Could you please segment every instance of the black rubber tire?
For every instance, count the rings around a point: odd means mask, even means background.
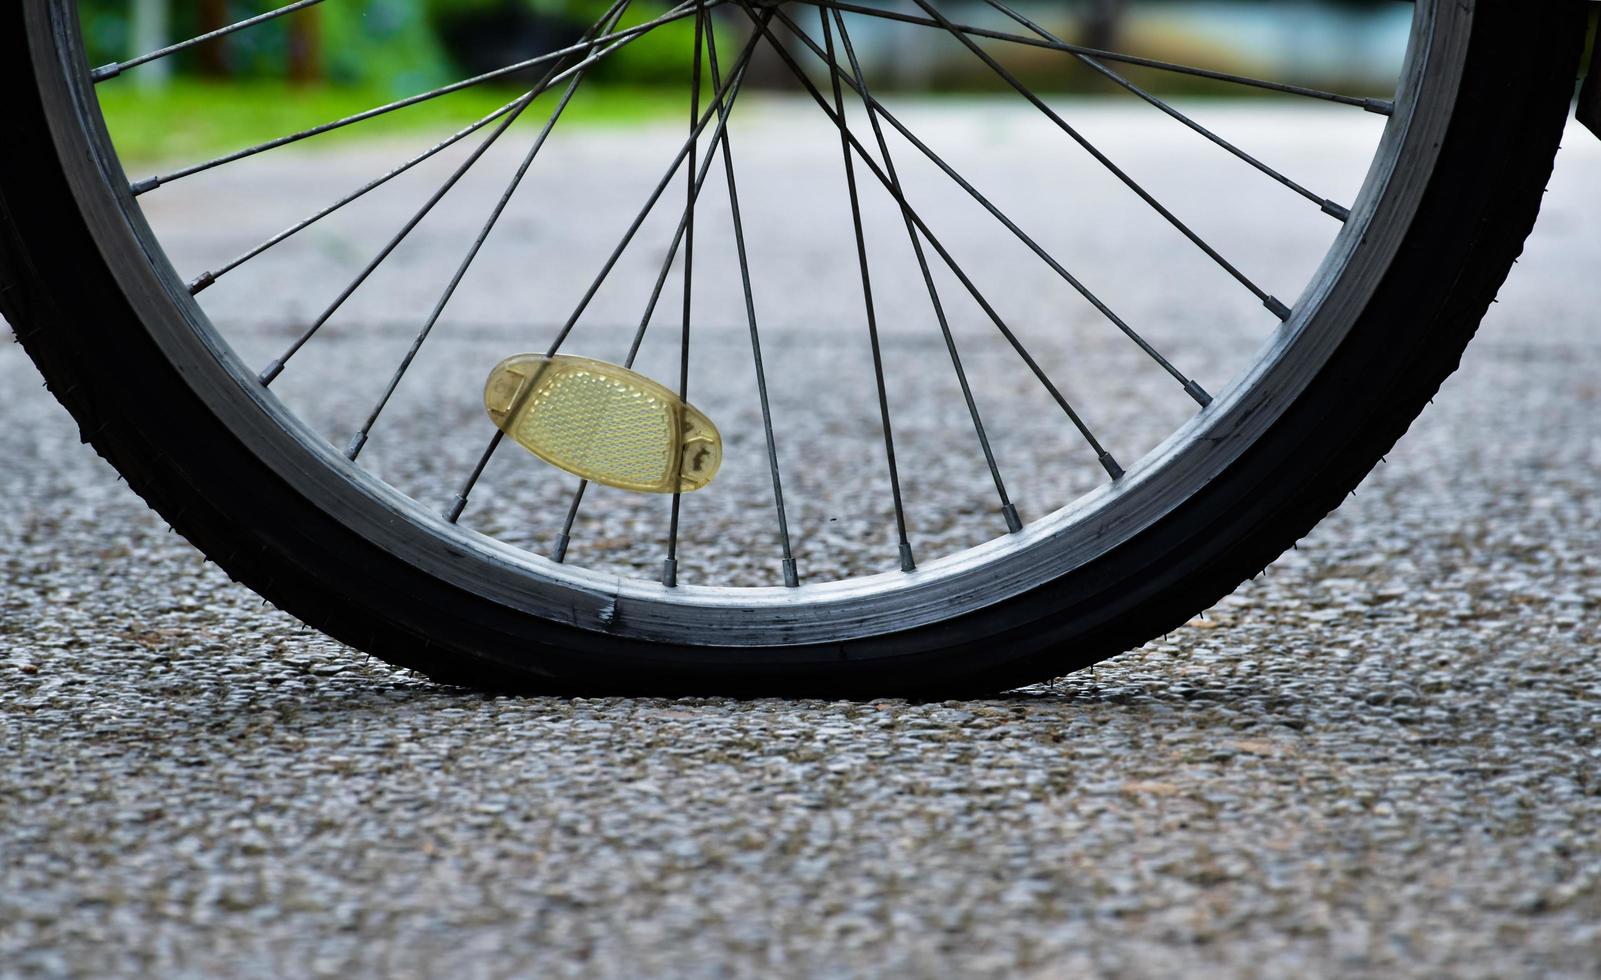
[[[1439,165],[1397,259],[1348,338],[1299,400],[1220,478],[1154,525],[1067,578],[1013,600],[908,634],[823,647],[746,650],[655,646],[538,620],[441,581],[351,531],[271,472],[202,401],[152,341],[109,271],[57,159],[31,71],[22,0],[0,12],[0,78],[8,93],[7,148],[0,156],[0,310],[88,441],[177,529],[232,576],[300,619],[353,646],[447,682],[565,692],[851,694],[979,694],[1068,672],[1130,648],[1179,625],[1258,572],[1339,504],[1406,429],[1452,371],[1532,229],[1565,120],[1579,60],[1586,4],[1568,1],[1479,0],[1456,116],[1450,121]]]

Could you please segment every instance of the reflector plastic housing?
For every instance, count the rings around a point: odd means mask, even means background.
[[[638,492],[658,493],[691,492],[707,485],[721,466],[722,450],[720,433],[708,418],[664,386],[632,370],[606,362],[570,355],[516,354],[494,367],[485,385],[484,402],[490,419],[508,436],[543,461],[592,482]]]

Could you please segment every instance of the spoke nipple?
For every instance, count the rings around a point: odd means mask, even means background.
[[[661,581],[664,586],[669,588],[673,588],[677,586],[677,560],[674,558],[666,558],[664,561]]]
[[[1347,222],[1350,218],[1351,213],[1349,209],[1340,205],[1332,200],[1326,199],[1322,203],[1322,211],[1342,222]]]
[[[196,295],[215,283],[217,279],[216,275],[212,272],[206,271],[195,278],[188,286],[191,295]]]
[[[96,83],[119,76],[123,70],[123,65],[117,62],[113,62],[94,69],[91,73],[91,80]]]
[[[1291,315],[1291,309],[1281,301],[1275,297],[1269,295],[1264,300],[1264,306],[1273,313],[1282,321],[1287,321]]]
[[[1212,396],[1207,392],[1193,379],[1190,379],[1185,382],[1184,389],[1200,406],[1204,408],[1210,405],[1212,401]]]
[[[1125,470],[1120,466],[1109,452],[1103,451],[1099,458],[1101,464],[1109,474],[1112,480],[1117,480],[1125,475]]]
[[[130,186],[131,193],[135,196],[141,195],[160,186],[162,179],[158,176],[152,176],[132,183]]]
[[[1023,525],[1015,504],[1008,502],[1002,508],[1002,512],[1008,527],[1010,533],[1018,533],[1022,531]]]
[[[785,586],[789,588],[796,588],[800,585],[795,559],[792,557],[782,559],[782,564]]]
[[[552,554],[552,560],[558,563],[564,562],[570,540],[570,534],[563,532],[558,535],[555,547]]]
[[[270,385],[283,370],[284,366],[282,359],[275,359],[259,374],[258,379],[263,386]]]
[[[916,565],[911,547],[908,541],[902,540],[899,546],[901,569],[904,572],[910,572],[915,571]]]
[[[1395,107],[1393,101],[1373,98],[1363,100],[1363,107],[1366,111],[1382,115],[1389,116],[1393,115]]]
[[[347,459],[354,461],[362,450],[368,438],[368,433],[364,430],[359,432],[353,437],[348,446],[345,453]]]
[[[464,494],[458,493],[454,497],[450,506],[443,516],[447,522],[453,524],[457,523],[466,506],[467,499]]]

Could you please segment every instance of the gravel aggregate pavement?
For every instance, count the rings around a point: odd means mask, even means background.
[[[233,585],[143,506],[85,446],[15,343],[0,342],[0,495],[0,976],[1039,976],[1601,976],[1601,332],[1597,323],[1601,146],[1574,131],[1534,241],[1458,375],[1361,491],[1295,550],[1190,626],[1091,670],[990,700],[947,703],[509,698],[441,688],[325,640]],[[274,349],[302,300],[255,282],[216,299],[242,352]],[[797,522],[857,514],[807,561],[843,573],[874,567],[884,513],[825,499]],[[175,233],[174,261],[222,253],[282,215],[238,213],[228,229],[193,221],[219,183],[194,208],[151,213]],[[376,467],[421,486],[442,471],[409,444],[443,380],[399,405],[390,444],[374,443]],[[471,379],[508,338],[488,308],[440,348],[438,377]],[[387,354],[406,340],[383,326],[418,305],[396,284],[326,349]],[[562,494],[505,463],[496,492],[533,513]],[[1129,399],[1104,415],[1138,453],[1165,432]],[[695,574],[771,574],[710,537],[700,541]],[[286,395],[330,389],[330,418],[348,419],[364,396],[345,399],[314,366],[286,374]],[[1217,344],[1167,337],[1216,377],[1239,349],[1219,317]],[[927,548],[957,547],[993,533],[929,516],[916,526]],[[719,522],[749,524],[762,488],[735,471]],[[930,410],[907,422],[908,453],[950,431],[949,415]],[[1276,229],[1256,257],[1315,254],[1308,236]],[[369,164],[359,147],[312,159],[326,177]],[[1023,483],[1058,461],[1015,438]],[[1162,161],[1184,174],[1215,165],[1203,143]],[[709,349],[737,349],[738,316],[708,326]],[[330,238],[311,261],[337,267],[360,249]],[[954,478],[923,488],[926,501],[962,497],[972,486]],[[1005,368],[975,357],[985,391],[1005,389]],[[269,275],[300,283],[319,273],[287,257]],[[866,478],[829,485],[851,503],[873,496]],[[798,365],[827,345],[774,339]],[[860,423],[860,410],[818,417],[825,434]],[[710,406],[739,419],[738,392],[711,393]],[[757,135],[742,158],[784,163]],[[1220,203],[1220,220],[1256,220]],[[1308,161],[1339,156],[1308,143]],[[311,178],[289,165],[282,186]],[[515,263],[483,274],[515,280]]]

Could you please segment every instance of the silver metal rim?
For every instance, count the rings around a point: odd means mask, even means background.
[[[27,0],[33,47],[36,73],[51,113],[52,134],[81,208],[95,232],[105,259],[153,336],[203,399],[262,461],[336,519],[403,560],[445,581],[535,617],[613,636],[690,646],[769,646],[835,643],[930,625],[1015,597],[1069,573],[1148,527],[1214,479],[1271,424],[1315,376],[1356,321],[1396,253],[1434,168],[1441,135],[1452,114],[1474,13],[1472,3],[1419,2],[1395,109],[1351,216],[1288,319],[1248,369],[1206,408],[1115,481],[1005,537],[917,568],[795,588],[733,588],[684,584],[674,588],[559,564],[448,522],[357,467],[299,421],[225,345],[165,256],[135,201],[103,123],[81,51],[73,0]]]

